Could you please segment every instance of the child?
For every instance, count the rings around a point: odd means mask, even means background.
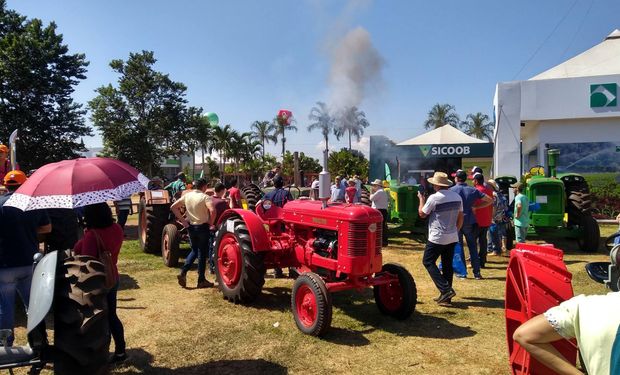
[[[354,179],[349,179],[348,183],[348,187],[345,190],[345,198],[347,203],[356,203],[357,201],[356,197],[357,193],[356,183]]]

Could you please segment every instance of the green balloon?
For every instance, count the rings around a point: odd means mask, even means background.
[[[209,124],[212,126],[217,126],[219,123],[219,118],[216,113],[211,112],[207,112],[209,113],[206,113],[206,116],[209,121]]]

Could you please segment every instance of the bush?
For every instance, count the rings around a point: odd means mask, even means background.
[[[620,212],[620,185],[615,181],[619,173],[595,173],[591,174],[584,174],[584,176],[588,182],[593,198],[593,203],[601,218],[615,218]]]

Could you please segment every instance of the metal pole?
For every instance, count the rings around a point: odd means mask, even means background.
[[[10,150],[10,159],[12,171],[17,169],[16,145],[16,142],[18,138],[18,131],[16,128],[11,134],[9,138]]]

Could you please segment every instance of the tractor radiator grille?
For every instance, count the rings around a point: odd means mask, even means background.
[[[347,256],[365,256],[367,251],[368,243],[367,233],[368,233],[368,223],[350,223],[348,237],[349,243],[348,241]]]
[[[376,234],[375,245],[375,251],[376,255],[381,255],[382,243],[382,226],[380,222],[375,233]]]

